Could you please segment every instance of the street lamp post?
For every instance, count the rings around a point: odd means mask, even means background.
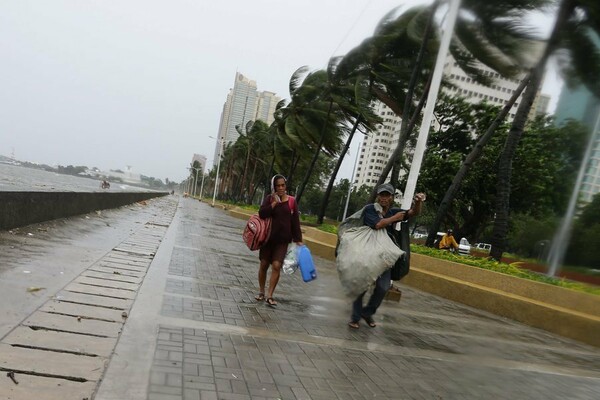
[[[198,178],[198,171],[201,169],[193,166],[189,168],[195,170],[195,178],[194,183],[193,192],[192,196],[195,197],[196,193],[197,182]]]
[[[209,137],[217,140],[220,142],[219,147],[219,153],[218,158],[217,169],[215,179],[215,184],[213,196],[212,205],[214,208],[216,196],[218,188],[219,177],[220,163],[222,154],[223,146],[224,141],[223,138],[219,139],[209,136]]]
[[[202,169],[203,169],[201,185],[200,196],[199,195],[200,200],[202,199],[203,191],[204,180],[205,176],[204,169],[204,164]]]
[[[353,187],[354,175],[355,177],[357,163],[360,153],[360,149],[361,148],[357,149],[357,155],[356,155],[351,178],[349,184],[348,194],[347,194],[345,206],[343,214],[342,221],[346,219],[347,211],[348,208],[351,191]]]

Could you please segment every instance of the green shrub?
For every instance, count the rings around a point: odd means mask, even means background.
[[[447,260],[468,265],[493,271],[517,277],[545,283],[580,291],[596,295],[600,295],[600,288],[586,285],[557,278],[551,277],[526,270],[518,268],[515,264],[509,264],[501,263],[491,259],[486,259],[467,256],[461,256],[446,251],[442,251],[419,245],[411,244],[411,251],[416,253]]]

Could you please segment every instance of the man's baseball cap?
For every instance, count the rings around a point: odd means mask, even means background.
[[[387,183],[380,185],[377,189],[377,194],[380,194],[384,192],[389,192],[387,193],[393,194],[395,193],[395,189],[394,188],[391,184]]]

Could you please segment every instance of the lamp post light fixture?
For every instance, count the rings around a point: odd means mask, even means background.
[[[212,205],[214,208],[216,196],[218,188],[219,176],[220,165],[223,148],[224,140],[223,138],[218,139],[214,137],[210,136],[209,137],[216,140],[220,142],[219,146],[219,150],[217,168],[215,179],[214,191],[213,196]]]

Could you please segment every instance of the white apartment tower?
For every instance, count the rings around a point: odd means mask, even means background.
[[[200,172],[201,174],[205,172],[206,162],[207,160],[205,156],[203,155],[198,154],[194,153],[193,156],[191,164],[192,167],[196,161],[200,164]]]
[[[249,121],[262,120],[270,125],[274,120],[273,114],[277,103],[281,100],[275,93],[266,91],[262,92],[257,91],[257,83],[238,72],[236,72],[234,86],[229,92],[225,103],[223,107],[216,146],[213,159],[216,166],[219,157],[220,147],[236,141],[239,136],[239,134],[235,127],[240,126],[243,130]]]
[[[374,186],[378,180],[381,172],[397,145],[399,136],[401,120],[391,109],[381,102],[377,102],[375,106],[375,112],[382,118],[383,122],[377,126],[375,131],[365,137],[359,149],[359,157],[357,162],[356,171],[353,184],[357,187],[364,185]]]
[[[365,138],[359,149],[360,153],[353,182],[357,188],[363,185],[374,186],[378,180],[382,170],[396,147],[399,139],[401,119],[397,116],[386,106],[379,103],[376,107],[376,112],[385,121],[375,131]],[[487,102],[495,105],[502,106],[508,101],[525,75],[512,79],[503,78],[497,73],[482,64],[477,65],[483,74],[493,79],[493,84],[488,87],[477,83],[461,70],[450,54],[444,68],[444,78],[455,85],[445,91],[451,96],[460,96],[472,103]],[[519,99],[512,108],[508,116],[510,122],[514,117],[519,103]],[[538,101],[540,94],[538,93],[531,112],[530,118],[535,117]]]

